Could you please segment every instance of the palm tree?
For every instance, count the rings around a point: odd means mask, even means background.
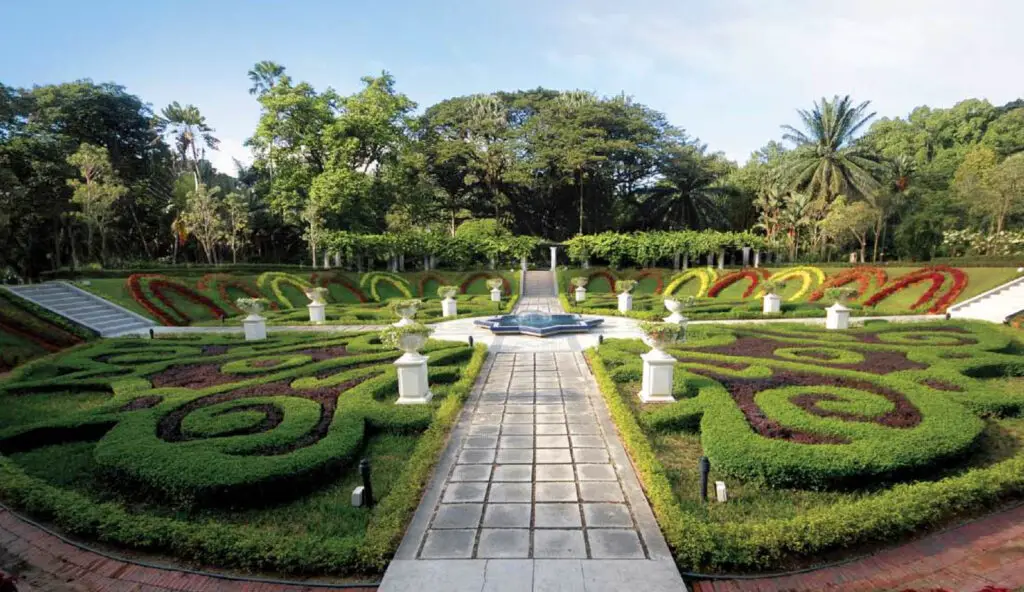
[[[667,228],[706,228],[715,226],[724,221],[723,203],[728,196],[729,189],[718,182],[724,173],[721,154],[705,154],[706,147],[702,145],[685,145],[668,149],[665,157],[661,159],[658,168],[662,178],[658,184],[644,192],[644,219],[661,221],[667,224]]]
[[[205,152],[204,146],[216,151],[220,141],[213,135],[214,129],[208,126],[204,117],[194,105],[180,105],[176,100],[163,110],[160,117],[156,118],[156,130],[162,136],[166,137],[172,141],[183,161],[188,162],[190,154],[196,190],[199,189],[201,176],[199,163]]]
[[[793,192],[784,199],[784,206],[780,215],[780,228],[785,231],[789,245],[789,251],[790,261],[795,260],[798,253],[798,247],[802,228],[812,226],[813,220],[812,212],[814,208],[814,198],[809,194],[805,193]]]
[[[798,110],[804,131],[788,125],[782,126],[786,132],[783,137],[796,145],[789,171],[794,189],[808,192],[812,197],[823,198],[830,202],[840,194],[862,197],[879,186],[872,174],[878,165],[874,159],[860,150],[853,142],[857,133],[875,116],[875,112],[867,113],[869,101],[854,106],[849,95],[841,98],[836,95],[831,101],[824,98],[814,104],[814,111]]]
[[[275,86],[284,74],[285,67],[271,61],[264,60],[257,63],[249,70],[247,74],[252,84],[249,90],[250,95],[261,96]]]
[[[886,185],[873,192],[866,195],[866,200],[870,203],[877,215],[874,227],[873,262],[878,262],[879,246],[886,241],[884,236],[888,220],[894,210],[899,208],[906,196],[906,192],[910,189],[911,178],[915,171],[916,163],[911,157],[902,154],[885,162],[883,171],[887,181]]]

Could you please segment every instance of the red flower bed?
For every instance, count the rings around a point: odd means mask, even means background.
[[[439,284],[439,286],[448,285],[446,279],[436,274],[428,273],[421,278],[419,282],[419,294],[421,298],[427,298],[432,297],[436,294],[427,294],[427,290],[426,287],[429,282],[433,281]]]
[[[762,278],[766,278],[770,275],[766,270],[744,269],[739,271],[733,272],[719,279],[708,291],[708,297],[712,298],[717,297],[718,294],[733,284],[743,279],[750,279],[750,284],[743,294],[741,298],[747,298],[751,296],[759,285]]]
[[[942,313],[960,295],[967,285],[967,275],[959,269],[946,266],[934,266],[909,273],[872,295],[863,305],[870,307],[874,306],[893,294],[907,287],[918,283],[930,281],[931,284],[926,291],[910,308],[916,309],[926,304],[934,299],[944,283],[946,278],[945,274],[949,274],[952,279],[952,287],[937,298],[927,312],[933,314]]]
[[[127,283],[130,293],[135,300],[165,325],[188,325],[193,319],[178,308],[166,293],[173,293],[194,304],[207,308],[214,317],[226,317],[226,312],[210,299],[181,284],[175,282],[164,276],[153,274],[134,274],[128,277]],[[147,289],[162,304],[162,308],[152,301],[146,293]]]
[[[829,278],[807,297],[809,302],[815,302],[823,298],[825,293],[828,289],[841,287],[856,281],[858,297],[863,297],[869,290],[873,279],[877,287],[883,287],[887,280],[887,274],[883,269],[871,266],[854,267]]]
[[[656,280],[657,284],[654,293],[657,294],[661,294],[664,288],[664,280],[663,275],[660,270],[652,269],[648,270],[645,270],[638,273],[632,278],[639,283],[643,279],[650,277]],[[614,280],[611,285],[614,291]]]
[[[472,283],[477,280],[481,279],[486,280],[495,278],[500,276],[483,272],[477,273],[468,276],[460,285],[460,292],[465,294]],[[510,282],[505,278],[501,276],[503,287],[503,293],[507,295],[511,294]]]
[[[609,289],[613,294],[615,291],[615,285],[616,279],[610,272],[603,270],[595,271],[587,275],[588,287],[594,278],[603,278],[609,283]],[[574,292],[575,288],[571,283],[567,287],[567,293],[571,295]]]
[[[196,287],[200,290],[204,291],[215,287],[221,302],[229,306],[239,313],[244,312],[235,304],[234,299],[229,295],[228,290],[232,288],[244,293],[247,297],[254,298],[266,298],[259,291],[242,281],[234,277],[227,274],[205,274],[197,283]],[[276,310],[279,308],[276,302],[269,299],[269,309]]]
[[[313,273],[310,278],[312,284],[327,288],[332,284],[340,286],[355,296],[360,303],[368,302],[368,298],[359,288],[348,281],[345,277],[331,273],[317,274],[319,273]]]

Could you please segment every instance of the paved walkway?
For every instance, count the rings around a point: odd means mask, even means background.
[[[498,338],[413,521],[381,585],[381,592],[421,591],[427,581],[433,589],[451,591],[620,591],[642,580],[646,592],[686,590],[634,472],[619,441],[596,384],[580,352],[505,352]],[[526,294],[516,309],[562,312],[547,272],[527,278]]]
[[[1016,590],[1024,588],[1024,506],[990,516],[981,520],[840,566],[788,577],[735,580],[704,581],[694,584],[694,591],[701,592],[803,592],[833,591],[854,592],[884,590],[916,590],[921,592],[938,589],[954,592],[978,592],[988,585]]]

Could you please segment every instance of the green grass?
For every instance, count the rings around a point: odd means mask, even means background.
[[[983,323],[946,323],[910,326],[882,324],[840,333],[796,325],[699,327],[684,346],[670,349],[681,361],[676,370],[675,403],[645,405],[639,401],[639,354],[648,348],[637,341],[609,340],[588,354],[619,431],[680,565],[692,571],[783,570],[896,541],[957,519],[979,515],[1009,499],[1024,497],[1024,354],[1019,331]],[[763,381],[781,372],[829,377],[821,386],[794,387],[792,382],[754,387],[757,412],[791,430],[848,437],[846,443],[818,444],[789,441],[790,435],[768,437],[756,431],[751,418],[739,412],[737,382],[726,389],[723,375]],[[720,353],[739,338],[754,338],[788,348],[792,342],[819,352],[834,350],[859,357],[900,355],[923,368],[892,369],[877,361],[846,369],[811,359],[763,357],[752,342],[731,353]],[[893,428],[874,423],[894,404],[864,389],[866,383],[895,392],[921,414],[917,424]],[[698,461],[703,455],[711,458],[711,498],[715,480],[728,483],[728,504],[700,502]],[[818,410],[859,414],[860,420],[812,415],[792,402],[796,394],[838,393],[840,400],[816,402]],[[904,465],[877,474],[871,467],[890,456]],[[925,385],[927,381],[962,388],[958,392]],[[855,336],[870,334],[873,339],[861,343]],[[948,456],[942,448],[959,441]],[[857,461],[842,469],[851,455]]]
[[[397,405],[396,352],[384,348],[374,334],[276,334],[259,343],[228,336],[193,335],[148,339],[107,339],[22,365],[0,383],[0,499],[77,536],[130,548],[160,552],[187,561],[258,571],[378,576],[398,544],[451,427],[482,364],[487,349],[453,342],[428,341],[432,402],[427,405]],[[377,504],[372,510],[350,506],[351,489],[362,482],[356,467],[360,458],[370,458]]]

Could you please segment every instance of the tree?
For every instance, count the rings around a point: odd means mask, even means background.
[[[796,146],[790,165],[790,172],[793,188],[808,192],[812,196],[830,201],[840,194],[859,197],[876,188],[878,184],[872,175],[876,162],[853,141],[856,135],[876,114],[867,112],[870,103],[866,101],[854,107],[848,95],[842,98],[836,96],[831,100],[823,99],[815,103],[812,111],[798,110],[804,131],[788,125],[782,126],[786,132],[783,137]]]
[[[953,188],[956,194],[968,210],[982,215],[991,212],[990,205],[998,203],[999,199],[994,193],[990,177],[998,162],[998,157],[991,148],[979,145],[970,151],[957,169],[953,181]],[[995,230],[995,218],[990,218],[991,228]]]
[[[87,251],[92,256],[94,232],[98,231],[101,239],[100,259],[105,265],[107,250],[107,232],[110,224],[115,219],[114,208],[117,201],[127,193],[127,188],[121,183],[113,169],[106,148],[83,143],[75,153],[68,158],[68,163],[78,169],[80,178],[69,179],[68,184],[73,190],[72,202],[81,209],[74,214],[85,223],[87,228]]]
[[[1024,151],[1024,108],[1017,108],[1009,111],[1000,116],[989,124],[983,137],[982,142],[992,148],[1002,158],[1018,152]]]
[[[202,181],[200,167],[200,162],[205,154],[205,148],[216,150],[220,142],[213,134],[214,130],[206,122],[205,118],[194,105],[181,105],[175,100],[161,112],[161,117],[157,119],[156,131],[171,140],[183,162],[188,163],[190,156],[197,191]]]
[[[813,225],[813,218],[812,213],[814,200],[810,194],[794,192],[786,196],[783,201],[783,207],[779,218],[780,228],[785,231],[789,250],[789,257],[791,261],[797,258],[802,229]]]
[[[706,146],[686,144],[666,147],[658,165],[662,180],[646,192],[645,201],[649,200],[651,204],[645,211],[645,217],[657,223],[655,227],[666,229],[705,228],[722,226],[725,219],[724,207],[726,199],[733,190],[720,182],[734,166],[719,153],[706,154]]]
[[[990,217],[994,222],[994,233],[1003,232],[1007,218],[1018,213],[1024,212],[1024,153],[1017,153],[1008,157],[992,171],[988,181],[991,189],[986,198],[979,201],[976,207]]]
[[[185,208],[180,217],[182,225],[195,237],[202,247],[208,263],[217,264],[216,244],[223,238],[224,230],[224,223],[220,213],[221,205],[217,197],[220,191],[219,187],[211,188],[204,184],[200,184],[196,189],[188,193]]]
[[[878,218],[879,214],[872,205],[864,201],[860,201],[849,203],[844,196],[838,196],[832,203],[828,213],[819,223],[825,236],[833,239],[839,248],[843,248],[845,241],[841,240],[843,236],[847,235],[858,242],[861,263],[866,261],[866,246],[868,234],[874,226]]]
[[[237,263],[237,254],[240,246],[244,243],[246,235],[249,231],[251,214],[249,202],[242,193],[236,191],[230,193],[225,197],[224,206],[226,234],[232,254],[232,263]]]
[[[265,60],[257,63],[248,72],[248,76],[252,85],[249,90],[249,94],[259,96],[269,91],[281,78],[285,72],[285,67],[274,62]]]

